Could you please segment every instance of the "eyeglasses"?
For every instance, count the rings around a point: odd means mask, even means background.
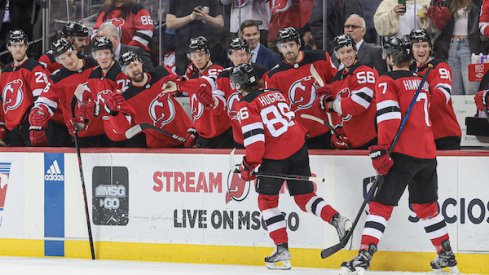
[[[344,28],[347,29],[351,29],[349,28],[353,29],[356,29],[363,28],[363,27],[356,25],[345,25]]]

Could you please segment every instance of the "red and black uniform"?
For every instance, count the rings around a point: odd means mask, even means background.
[[[313,65],[325,83],[330,83],[338,71],[332,62],[328,53],[320,52],[304,51],[302,60],[295,64],[290,64],[285,61],[283,61],[277,66],[270,70],[266,82],[266,87],[270,89],[274,88],[282,91],[291,104],[293,110],[296,114],[297,120],[308,130],[309,134],[308,144],[309,148],[331,148],[330,142],[331,134],[327,126],[312,120],[301,118],[300,114],[308,114],[322,119],[328,121],[327,115],[316,102],[317,97],[315,85],[316,81],[310,72],[311,65]]]
[[[481,10],[479,22],[479,29],[481,34],[487,38],[489,38],[489,0],[483,0],[481,8]]]
[[[95,111],[94,115],[97,117],[102,118],[104,131],[110,140],[115,141],[122,141],[126,140],[124,133],[115,133],[110,122],[111,117],[105,108],[105,97],[118,90],[123,91],[127,88],[129,81],[126,75],[122,72],[119,64],[116,61],[110,68],[107,73],[103,72],[102,68],[98,66],[91,72],[87,81],[87,90],[89,97],[89,101],[95,102]],[[123,144],[112,144],[115,146],[119,145],[123,146]]]
[[[49,50],[41,56],[38,60],[38,61],[45,69],[48,75],[48,76],[55,72],[56,71],[62,68],[62,65],[56,61],[54,54],[52,50]]]
[[[287,243],[288,239],[284,217],[278,207],[279,193],[284,181],[283,179],[259,177],[259,173],[274,174],[288,174],[311,176],[307,147],[305,143],[306,129],[295,120],[295,115],[283,93],[277,90],[266,90],[253,92],[243,97],[236,105],[236,109],[239,115],[246,153],[245,159],[247,163],[253,167],[261,164],[256,181],[256,190],[259,194],[258,199],[258,204],[271,239],[277,244]],[[295,202],[303,211],[313,213],[329,223],[338,212],[322,198],[315,194],[312,182],[303,180],[286,180],[290,195],[294,197]]]
[[[428,64],[432,64],[433,66],[427,79],[427,81],[430,85],[431,94],[429,111],[435,143],[438,150],[456,150],[460,149],[461,135],[461,129],[456,118],[453,107],[451,96],[452,83],[451,78],[451,69],[447,63],[440,59],[435,59],[437,58],[431,60],[426,64],[421,67],[412,66],[413,70],[419,74],[424,75],[428,68]]]
[[[75,100],[82,101],[86,101],[85,98],[88,98],[88,93],[84,91],[82,99],[74,99],[75,95],[75,91],[80,84],[86,84],[89,76],[97,64],[90,58],[83,59],[84,65],[79,71],[70,71],[64,67],[50,77],[53,83],[52,92],[46,93],[39,97],[35,104],[44,104],[48,106],[50,110],[54,112],[55,110],[60,108],[62,111],[65,125],[71,125],[70,121],[73,117],[72,112],[72,108],[75,108],[74,112],[76,117],[84,117],[80,113],[79,106]],[[96,147],[97,146],[106,146],[107,140],[106,136],[104,134],[102,121],[99,117],[98,119],[90,119],[90,121],[83,130],[78,131],[78,135],[80,138],[80,142],[84,146]]]
[[[234,141],[238,147],[242,147],[243,143],[243,136],[241,131],[241,127],[237,115],[237,111],[235,107],[236,103],[241,99],[241,95],[237,91],[231,87],[230,80],[230,74],[232,70],[232,66],[222,71],[219,75],[216,82],[217,89],[213,91],[213,95],[217,96],[220,100],[225,103],[227,112],[231,123],[233,133],[233,137]],[[252,65],[258,78],[262,79],[262,82],[266,76],[267,69],[259,64],[252,63]]]
[[[196,141],[197,147],[210,148],[232,148],[233,146],[230,120],[226,114],[224,101],[216,98],[214,106],[209,106],[207,107],[198,100],[197,91],[200,88],[198,84],[203,84],[209,87],[209,91],[213,91],[216,90],[216,79],[223,69],[220,65],[213,64],[203,72],[190,75],[190,78],[194,79],[199,78],[199,81],[183,81],[181,84],[183,91],[188,92],[194,126],[198,134]]]
[[[178,101],[172,96],[167,93],[163,93],[161,88],[168,80],[169,73],[165,68],[159,67],[146,73],[149,78],[147,84],[140,87],[130,83],[123,96],[126,101],[118,115],[112,118],[110,121],[114,130],[118,133],[125,133],[131,126],[143,123],[148,123],[181,137],[186,137],[188,129],[192,127],[192,122]],[[145,130],[146,138],[146,143],[148,147],[168,148],[171,147],[182,147],[182,142],[166,136],[153,130]]]
[[[448,239],[448,231],[443,216],[438,212],[437,197],[437,171],[436,150],[429,115],[429,84],[425,83],[413,107],[391,156],[394,163],[388,174],[384,176],[382,185],[377,191],[376,195],[370,204],[369,211],[362,236],[360,249],[368,249],[371,244],[377,245],[384,232],[388,220],[407,186],[409,191],[409,202],[413,210],[421,220],[425,230],[438,252],[443,249],[442,243]],[[402,118],[406,115],[407,110],[421,81],[421,77],[410,71],[400,70],[386,73],[379,78],[376,85],[378,139],[379,144],[390,146],[400,126]]]
[[[98,15],[95,25],[92,29],[97,30],[104,22],[109,21],[116,27],[121,29],[121,43],[127,45],[142,47],[145,51],[149,51],[149,46],[153,37],[154,25],[149,11],[139,4],[135,3],[131,3],[128,5],[124,5],[120,8],[114,7],[113,9],[105,10]]]
[[[297,29],[300,29],[306,25],[309,21],[311,17],[313,11],[314,5],[314,1],[310,0],[271,0],[273,1],[268,1],[271,14],[269,25],[268,41],[275,41],[279,30],[285,27],[293,27]]]
[[[368,145],[372,145],[377,136],[375,126],[376,103],[374,94],[375,84],[378,77],[377,71],[373,68],[367,65],[356,63],[346,72],[344,68],[338,72],[331,83],[332,94],[335,99],[333,102],[333,107],[337,115],[334,120],[339,120],[347,137],[353,148],[362,148],[367,149]]]
[[[51,91],[51,84],[48,79],[45,70],[38,61],[28,58],[19,66],[15,67],[13,63],[7,64],[0,75],[0,87],[2,87],[1,101],[2,105],[3,121],[8,132],[6,138],[6,143],[11,146],[30,146],[29,131],[29,123],[28,118],[29,112],[33,105],[35,100],[41,93]]]

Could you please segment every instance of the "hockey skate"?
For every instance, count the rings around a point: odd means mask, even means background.
[[[283,270],[287,270],[291,269],[290,259],[291,257],[288,249],[288,245],[287,243],[283,243],[276,246],[276,248],[273,254],[269,256],[265,257],[265,260],[267,268],[277,270],[275,269]]]
[[[351,230],[352,225],[351,221],[347,218],[338,214],[335,214],[332,219],[331,224],[336,228],[340,241],[341,241],[346,234]]]
[[[443,273],[442,269],[448,267],[450,271],[450,273],[454,273],[458,274],[459,272],[457,266],[457,262],[454,254],[451,248],[450,244],[448,240],[447,240],[441,245],[444,249],[444,251],[440,252],[435,259],[435,260],[430,263],[431,267],[432,268],[434,272],[439,274]]]
[[[360,250],[358,256],[353,259],[352,260],[347,262],[343,262],[341,266],[340,275],[363,275],[364,273],[368,268],[373,255],[377,250],[377,247],[373,244],[372,243],[369,247],[368,251],[366,250]]]

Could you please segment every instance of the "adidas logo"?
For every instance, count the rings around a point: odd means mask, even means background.
[[[57,160],[54,160],[49,169],[46,171],[45,178],[46,181],[64,181],[64,175],[62,175],[61,171],[58,164]]]

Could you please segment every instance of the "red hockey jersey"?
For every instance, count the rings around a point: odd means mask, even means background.
[[[122,17],[123,12],[121,8],[116,8],[110,11],[110,13],[106,17],[107,10],[100,13],[93,28],[95,30],[99,28],[104,22],[104,17],[106,21],[110,21],[115,26],[121,29],[121,43],[133,46],[137,46],[142,48],[147,51],[149,51],[149,46],[153,37],[154,25],[149,11],[139,4],[135,3],[131,3],[128,8],[130,12],[128,13],[126,17]]]
[[[233,132],[233,138],[235,142],[239,144],[243,144],[243,136],[241,131],[241,127],[237,113],[236,104],[241,98],[241,96],[235,89],[231,88],[230,81],[230,74],[232,70],[232,66],[224,70],[218,77],[217,82],[217,89],[213,91],[213,95],[218,97],[220,101],[225,102],[226,106],[227,113],[230,120]],[[260,65],[253,63],[252,65],[258,78],[259,78],[263,81],[266,76],[267,69]]]
[[[456,118],[451,97],[451,69],[447,63],[440,59],[433,59],[425,65],[421,67],[417,67],[414,71],[424,76],[429,63],[430,64],[434,65],[428,76],[427,81],[430,86],[431,95],[430,108],[429,106],[430,117],[432,124],[432,128],[435,140],[446,137],[461,137],[461,129]]]
[[[479,27],[480,33],[486,37],[487,38],[489,38],[489,0],[483,0],[482,7],[481,5],[481,10],[479,22]]]
[[[41,55],[41,56],[38,60],[38,61],[45,69],[48,76],[55,72],[56,71],[62,68],[62,65],[56,61],[52,49]]]
[[[87,91],[89,95],[89,100],[97,103],[99,107],[99,115],[102,117],[105,134],[113,141],[121,141],[127,139],[123,133],[117,133],[114,131],[110,122],[111,117],[107,112],[105,108],[105,97],[110,94],[118,90],[123,91],[127,88],[129,81],[126,74],[122,73],[119,63],[115,62],[110,68],[106,75],[98,65],[91,73],[87,82]]]
[[[309,132],[311,138],[322,134],[329,130],[327,126],[312,120],[300,118],[300,114],[304,113],[315,116],[327,121],[327,115],[320,107],[316,100],[317,99],[316,88],[317,84],[310,72],[311,65],[313,65],[325,83],[330,83],[337,72],[336,68],[332,62],[328,53],[312,51],[305,51],[303,58],[298,64],[290,64],[284,61],[269,71],[266,83],[266,88],[270,89],[274,88],[282,91],[291,104],[292,111],[296,113],[296,118]]]
[[[55,110],[60,108],[62,111],[65,125],[69,125],[72,114],[72,108],[75,108],[75,115],[80,115],[77,101],[74,100],[74,93],[79,84],[87,83],[88,77],[95,67],[94,61],[90,58],[83,59],[84,64],[81,70],[77,71],[72,71],[68,70],[64,67],[55,73],[50,77],[53,84],[52,89],[49,91],[44,93],[37,99],[36,104],[44,104],[48,106],[50,110],[54,112]],[[77,132],[80,137],[94,136],[103,134],[103,127],[101,119],[90,119],[90,122],[86,130]],[[87,96],[85,93],[83,96]]]
[[[190,104],[194,126],[198,134],[204,138],[210,139],[221,135],[231,127],[230,120],[225,112],[225,105],[223,101],[217,101],[218,104],[212,108],[206,108],[203,104],[199,102],[195,93],[199,87],[201,82],[209,87],[210,92],[216,90],[216,80],[219,74],[222,72],[223,68],[219,65],[214,64],[208,68],[201,74],[192,77],[199,77],[201,81],[195,82],[191,80],[182,82],[182,87],[189,95]],[[192,83],[196,83],[196,85],[188,85]]]
[[[377,100],[377,110],[378,144],[386,144],[390,146],[412,99],[421,81],[421,77],[410,71],[392,71],[380,76],[375,87],[375,96]],[[412,157],[424,159],[432,159],[436,158],[436,148],[431,127],[428,108],[429,104],[429,84],[425,83],[417,98],[409,117],[394,149],[393,152],[404,154]]]
[[[305,26],[309,21],[313,10],[314,4],[314,0],[269,0],[269,7],[271,12],[271,16],[269,26],[268,41],[276,41],[278,31],[282,28],[289,27],[293,27],[299,29]]]
[[[163,93],[161,88],[168,78],[169,72],[164,68],[158,67],[146,73],[149,77],[148,83],[140,87],[130,83],[123,95],[126,101],[126,105],[122,107],[119,115],[110,120],[113,128],[117,133],[123,133],[133,125],[144,123],[148,123],[182,137],[185,137],[189,128],[192,128],[192,122],[178,101],[172,96],[167,93]],[[147,147],[154,147],[165,148],[172,147],[182,147],[182,142],[173,139],[153,130],[145,130]]]
[[[249,163],[255,165],[261,164],[263,159],[283,160],[291,156],[304,146],[306,131],[300,124],[296,123],[294,112],[290,109],[288,101],[280,91],[276,90],[264,90],[251,93],[242,98],[236,105],[236,109],[239,115],[241,128],[244,139],[244,145],[246,149],[246,158]]]
[[[338,72],[333,80],[332,84],[333,95],[336,99],[333,103],[337,116],[342,124],[345,132],[353,148],[359,148],[371,141],[376,137],[375,123],[376,103],[374,94],[375,84],[378,77],[377,71],[373,68],[369,66],[356,63],[352,66],[348,72],[343,69]]]
[[[42,93],[51,91],[51,85],[44,69],[38,61],[29,58],[16,68],[13,63],[7,64],[0,76],[0,86],[2,90],[1,98],[3,117],[6,127],[9,131],[13,129],[23,122],[33,104],[35,99]]]

